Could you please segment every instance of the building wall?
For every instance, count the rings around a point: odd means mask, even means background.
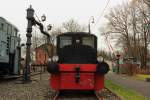
[[[39,49],[36,49],[36,64],[46,64],[48,60],[48,55],[46,51],[41,48],[37,48]]]
[[[42,44],[42,45],[36,48],[35,51],[35,63],[38,64],[47,64],[47,62],[50,56],[51,58],[53,56],[52,52],[52,50],[54,54],[56,54],[56,49],[55,45],[53,49],[52,49],[52,45]]]

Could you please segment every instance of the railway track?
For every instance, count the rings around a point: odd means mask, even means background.
[[[34,65],[30,66],[30,71],[31,69],[30,76],[40,75],[46,72],[45,68],[46,69],[46,67],[45,66],[47,65],[45,65]],[[21,75],[5,75],[0,77],[0,82],[10,81],[24,77],[23,76],[23,74],[19,74]]]
[[[122,100],[120,96],[119,96],[115,93],[109,89],[105,87],[99,94],[98,92],[98,96],[102,99],[99,100]]]
[[[96,94],[92,91],[58,91],[60,92],[56,92],[55,97],[54,96],[53,100],[100,100],[98,99],[97,98]]]
[[[100,92],[88,91],[59,91],[55,92],[55,95],[49,100],[121,100],[121,98],[115,94],[115,93],[111,91],[107,88],[104,88],[106,89],[102,89],[104,90]]]
[[[23,74],[22,74],[18,76],[10,76],[0,77],[0,83],[9,82],[16,80],[18,80],[19,78],[20,82],[23,76]],[[30,76],[34,76],[43,74],[44,73],[46,72],[34,72],[36,73],[31,73]]]

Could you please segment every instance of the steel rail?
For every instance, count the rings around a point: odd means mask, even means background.
[[[61,92],[57,91],[53,99],[51,100],[58,100],[59,98],[60,93]]]

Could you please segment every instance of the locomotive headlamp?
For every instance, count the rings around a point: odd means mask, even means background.
[[[98,55],[97,60],[98,62],[102,62],[103,61],[103,57],[99,56]]]
[[[57,62],[59,59],[59,57],[57,56],[53,56],[52,59],[52,61]]]
[[[53,60],[50,58],[48,58],[48,62],[51,62]]]

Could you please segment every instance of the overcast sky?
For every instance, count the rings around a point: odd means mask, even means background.
[[[51,24],[57,26],[62,24],[62,23],[67,21],[72,18],[76,20],[81,24],[87,25],[89,21],[90,16],[94,16],[96,22],[106,5],[106,2],[107,4],[108,0],[1,0],[0,13],[1,11],[0,16],[3,17],[16,26],[17,26],[20,32],[22,38],[24,38],[23,40],[26,40],[26,36],[25,38],[27,23],[26,16],[26,10],[29,6],[31,4],[34,9],[36,14],[40,17],[41,15],[45,14],[47,18],[46,24],[50,23]],[[106,14],[112,7],[117,5],[121,3],[123,0],[110,0],[109,4],[104,14]],[[100,37],[100,33],[98,30],[98,29],[105,21],[102,16],[101,18],[94,29],[92,27],[92,32],[93,32]],[[99,48],[107,49],[107,47],[104,41],[99,38]]]

